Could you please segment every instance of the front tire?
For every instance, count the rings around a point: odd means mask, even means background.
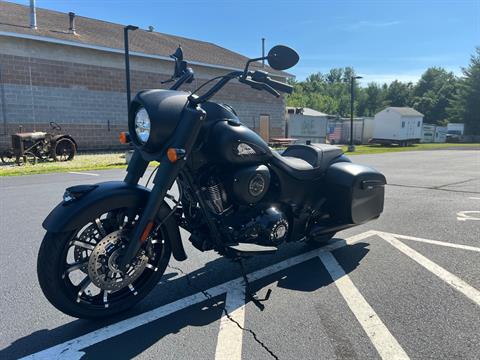
[[[90,258],[95,255],[99,260],[107,257],[103,254],[98,255],[98,248],[103,248],[101,244],[121,231],[113,228],[114,231],[105,236],[105,229],[113,230],[106,219],[95,219],[100,221],[103,234],[99,235],[99,231],[92,230],[97,222],[87,224],[79,230],[59,233],[47,232],[43,240],[39,251],[37,265],[37,273],[40,286],[44,294],[51,304],[64,313],[77,318],[97,318],[108,317],[122,312],[132,307],[146,296],[159,282],[169,262],[171,250],[167,232],[159,229],[157,238],[150,237],[142,248],[149,246],[155,249],[154,256],[146,252],[144,265],[141,274],[132,278],[131,283],[123,283],[119,274],[107,271],[104,278],[112,281],[112,286],[107,289],[98,286],[104,276],[95,282],[91,282],[92,262]],[[80,234],[88,230],[91,236],[82,238]],[[96,263],[93,264],[94,271],[100,269],[100,261],[97,269]],[[73,262],[68,259],[74,252],[75,258]],[[110,257],[102,262],[110,264]],[[109,243],[106,248],[112,248]]]

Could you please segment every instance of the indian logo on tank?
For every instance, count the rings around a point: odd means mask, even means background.
[[[237,146],[237,155],[242,156],[256,155],[256,151],[249,145],[245,143],[239,143]]]

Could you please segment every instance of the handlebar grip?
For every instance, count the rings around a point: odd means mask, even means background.
[[[266,77],[265,82],[267,84],[271,87],[278,91],[290,94],[293,92],[293,87],[287,84],[274,80],[269,77]]]
[[[266,83],[261,84],[263,85],[263,89],[267,91],[276,97],[279,97],[280,95],[276,90]]]

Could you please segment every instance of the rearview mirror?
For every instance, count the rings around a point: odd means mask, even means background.
[[[181,76],[185,71],[187,67],[187,62],[183,60],[183,51],[180,45],[178,47],[175,52],[175,53],[171,54],[170,57],[175,60],[175,65],[173,78],[175,79]]]
[[[269,64],[273,69],[278,70],[285,70],[292,67],[297,64],[299,60],[299,56],[296,51],[286,46],[282,45],[277,45],[272,48],[269,52],[267,58]]]

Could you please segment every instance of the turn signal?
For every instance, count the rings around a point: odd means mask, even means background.
[[[168,160],[172,163],[174,163],[185,156],[185,152],[186,153],[184,149],[169,148],[167,151],[167,156]]]
[[[130,142],[130,137],[128,132],[120,132],[119,139],[121,144],[126,144]]]

